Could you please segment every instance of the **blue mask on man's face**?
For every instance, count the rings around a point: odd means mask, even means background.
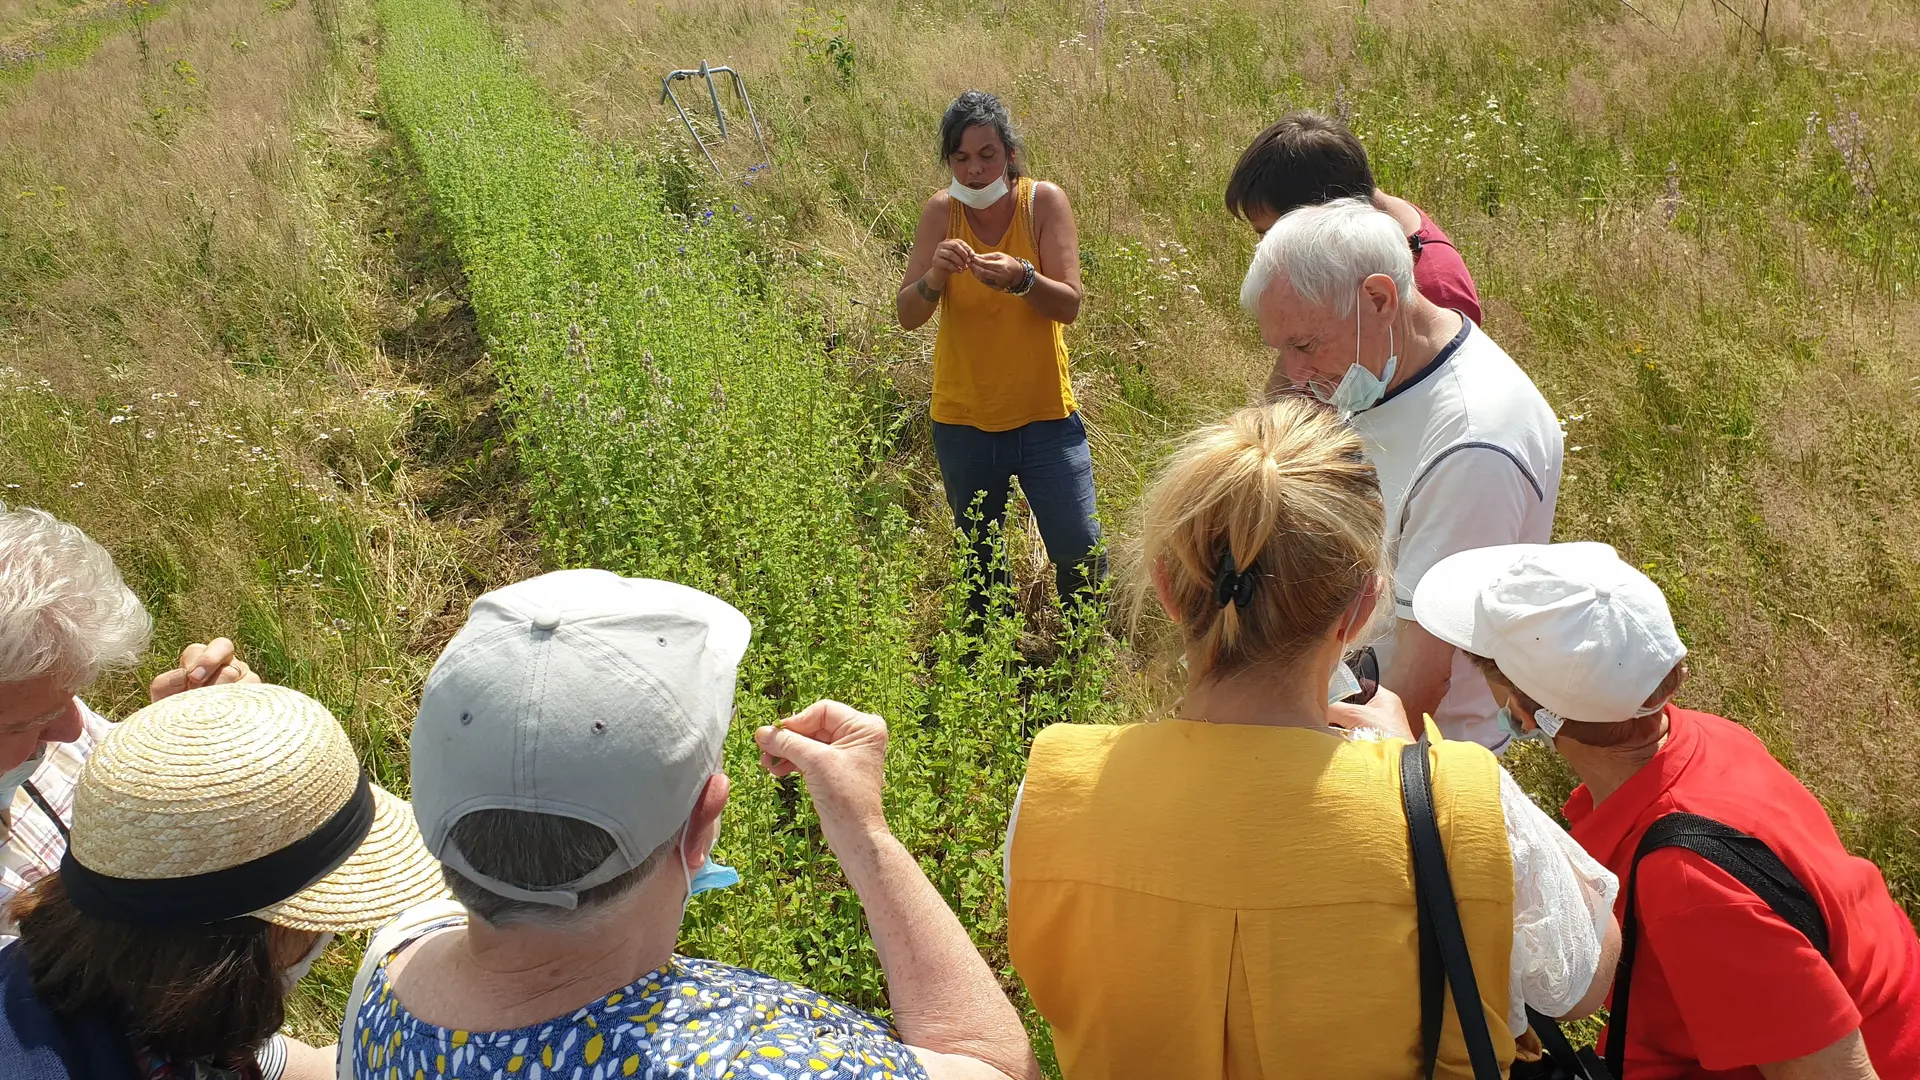
[[[710,856],[700,868],[689,876],[689,897],[706,892],[730,887],[739,883],[740,875],[734,868],[724,865]]]
[[[741,881],[738,872],[733,868],[717,862],[712,857],[710,848],[706,859],[698,871],[690,871],[682,841],[676,848],[687,884],[687,896],[683,906],[683,915],[692,898],[702,893],[730,887]]]
[[[1537,727],[1530,730],[1523,730],[1507,706],[1501,705],[1496,714],[1496,721],[1500,729],[1512,742],[1536,742],[1551,749],[1554,742],[1544,729]]]

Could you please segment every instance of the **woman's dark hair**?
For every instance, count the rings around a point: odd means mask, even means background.
[[[131,1037],[156,1053],[178,1060],[209,1057],[231,1068],[243,1065],[284,1023],[285,987],[273,956],[277,928],[262,920],[244,917],[213,927],[166,930],[129,926],[93,918],[76,910],[57,872],[38,881],[16,901],[13,908],[34,989],[43,1004],[57,1013],[71,1015],[102,1009],[119,1013]]]
[[[1246,219],[1263,209],[1280,217],[1299,207],[1350,197],[1372,197],[1375,186],[1365,150],[1355,136],[1337,120],[1311,111],[1289,113],[1260,134],[1242,155],[1231,173],[1224,198],[1228,212]]]
[[[940,125],[940,160],[944,165],[958,149],[965,130],[976,126],[991,125],[1008,151],[1007,177],[1011,181],[1021,176],[1019,152],[1021,144],[1013,128],[1009,113],[995,95],[980,90],[968,90],[955,99],[945,112]]]

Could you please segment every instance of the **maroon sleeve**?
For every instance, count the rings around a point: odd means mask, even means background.
[[[1414,238],[1421,242],[1415,261],[1415,281],[1422,295],[1440,307],[1458,309],[1477,324],[1482,324],[1482,309],[1475,284],[1464,261],[1446,233],[1440,229],[1424,211],[1416,207],[1421,219],[1421,226]]]
[[[1669,848],[1649,854],[1640,864],[1636,893],[1644,945],[1658,956],[1676,1005],[1703,1068],[1729,1070],[1797,1058],[1825,1048],[1859,1027],[1862,1018],[1843,983],[1810,941],[1728,873],[1689,852]]]

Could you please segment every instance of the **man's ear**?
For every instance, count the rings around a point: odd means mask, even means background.
[[[1177,605],[1174,600],[1170,575],[1164,554],[1155,557],[1152,566],[1152,576],[1157,598],[1163,609],[1171,621],[1177,625],[1182,621]]]
[[[688,869],[697,869],[705,863],[711,848],[717,839],[722,814],[730,793],[730,781],[724,773],[715,773],[709,777],[698,798],[688,820],[683,841],[683,848]]]
[[[1397,285],[1392,277],[1386,274],[1376,273],[1365,278],[1359,288],[1361,302],[1371,310],[1390,319],[1396,316],[1401,302]]]

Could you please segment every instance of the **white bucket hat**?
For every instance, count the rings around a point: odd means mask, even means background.
[[[1416,589],[1412,605],[1417,622],[1436,637],[1471,654],[1493,660],[1518,689],[1562,719],[1601,723],[1625,721],[1650,712],[1645,703],[1686,653],[1659,587],[1604,543],[1578,542],[1546,545],[1510,545],[1463,551],[1440,561],[1426,572]]]

